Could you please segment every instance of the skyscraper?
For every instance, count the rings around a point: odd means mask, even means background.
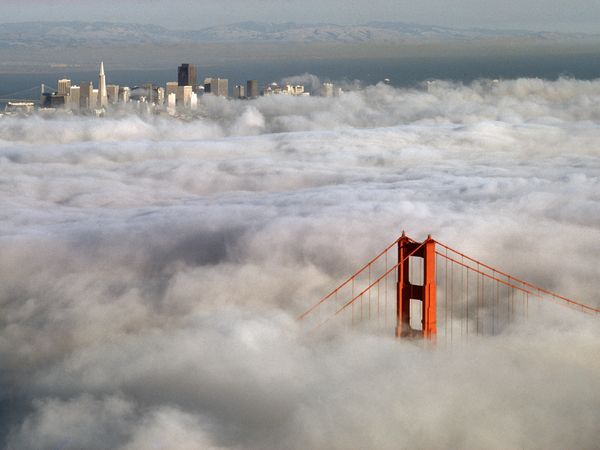
[[[75,110],[79,110],[80,108],[80,87],[78,86],[71,86],[69,92],[69,105],[70,109]]]
[[[167,97],[167,109],[169,113],[174,114],[176,111],[176,102],[177,100],[176,93],[170,93]]]
[[[191,86],[187,85],[185,86],[179,86],[176,97],[177,105],[186,108],[191,108],[191,99],[193,91]]]
[[[244,85],[236,85],[234,89],[234,97],[238,99],[242,99],[245,98],[245,89]]]
[[[228,79],[218,78],[206,78],[204,82],[205,84],[205,93],[210,93],[217,96],[228,97]]]
[[[99,93],[99,89],[92,89],[92,93],[90,99],[90,104],[93,105],[97,105],[90,109],[95,109],[99,103],[99,97],[100,99]]]
[[[106,83],[106,79],[105,75],[103,62],[101,62],[99,76],[99,84],[98,91],[97,106],[101,108],[107,106],[108,102]]]
[[[183,64],[178,67],[178,86],[192,86],[194,89],[197,85],[197,70],[196,66],[189,64]]]
[[[325,82],[322,84],[321,91],[321,96],[326,97],[333,97],[334,93],[334,87],[332,83],[330,82]]]
[[[71,85],[71,80],[67,79],[60,79],[62,80],[58,80],[58,94],[61,95],[68,95],[70,91]]]
[[[122,103],[129,103],[131,91],[129,87],[120,87],[119,90],[119,101]]]
[[[165,94],[167,98],[171,93],[177,94],[178,86],[178,82],[171,81],[166,83],[166,92]]]
[[[114,104],[118,103],[119,97],[119,87],[120,86],[111,84],[107,86],[107,93],[108,103],[113,104]]]
[[[251,99],[252,98],[256,98],[259,96],[258,81],[256,80],[247,80],[246,91],[246,97]]]
[[[165,89],[161,87],[157,87],[155,91],[155,104],[159,105],[163,105],[165,102]]]
[[[145,89],[146,95],[146,101],[151,104],[156,102],[154,87],[152,83],[145,83],[143,86],[144,91]]]
[[[93,94],[93,82],[82,82],[80,85],[80,105],[81,109],[87,110],[93,108],[94,106],[91,101]]]

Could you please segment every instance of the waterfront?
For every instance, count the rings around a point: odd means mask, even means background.
[[[363,85],[371,85],[389,77],[392,85],[399,87],[414,87],[428,79],[440,79],[468,83],[478,78],[507,79],[530,77],[552,80],[562,77],[590,80],[600,77],[600,51],[595,52],[569,53],[562,52],[531,55],[519,53],[513,54],[506,52],[502,54],[476,55],[425,56],[421,57],[356,59],[312,59],[282,60],[261,59],[239,62],[234,61],[203,63],[192,58],[188,62],[198,64],[199,77],[214,76],[228,78],[230,87],[244,83],[248,79],[257,79],[261,85],[288,77],[312,73],[322,81],[330,80],[342,85],[354,85],[356,79]],[[97,69],[86,71],[65,69],[40,73],[0,73],[0,98],[7,94],[46,84],[54,87],[58,78],[68,77],[74,81],[97,80]],[[133,86],[148,82],[163,85],[168,81],[177,80],[177,66],[143,70],[129,69],[113,69],[107,64],[108,81],[115,84]],[[35,94],[30,98],[38,99]]]

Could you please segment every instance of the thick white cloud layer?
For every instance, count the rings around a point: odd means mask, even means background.
[[[207,119],[185,122],[160,118],[0,119],[0,428],[6,448],[126,448],[596,448],[600,405],[600,321],[559,307],[504,331],[501,336],[475,339],[460,348],[425,351],[386,337],[357,334],[318,340],[306,336],[294,317],[405,229],[418,239],[428,234],[543,286],[599,307],[597,290],[600,277],[600,82],[522,80],[477,83],[467,86],[436,82],[426,90],[398,90],[382,84],[334,98],[267,97],[245,102],[204,97]]]

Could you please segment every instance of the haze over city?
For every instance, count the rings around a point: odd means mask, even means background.
[[[190,1],[2,1],[0,39],[0,448],[12,449],[460,449],[597,449],[600,411],[600,152],[600,5],[591,1],[453,2],[357,1],[228,1],[204,4]]]

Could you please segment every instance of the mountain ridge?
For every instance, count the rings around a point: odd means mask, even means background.
[[[128,23],[65,21],[63,22],[38,22],[0,23],[0,48],[11,48],[80,47],[104,45],[144,44],[165,45],[183,43],[191,44],[212,43],[343,43],[347,44],[370,43],[392,43],[430,41],[473,41],[479,39],[496,40],[517,39],[543,42],[600,39],[600,35],[581,33],[567,33],[514,30],[497,30],[478,28],[462,29],[430,25],[423,25],[400,22],[369,22],[358,25],[340,25],[328,23],[306,24],[292,22],[278,23],[248,21],[193,30],[176,31],[157,25]]]

